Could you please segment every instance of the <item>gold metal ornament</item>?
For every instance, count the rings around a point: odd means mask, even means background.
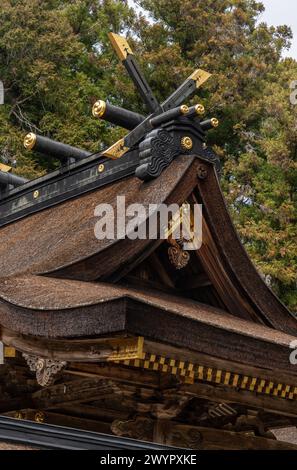
[[[129,148],[125,146],[124,139],[124,138],[121,139],[110,147],[101,153],[103,155],[109,158],[114,159],[120,158],[121,156],[129,150]]]
[[[101,118],[105,113],[106,109],[106,102],[102,100],[97,100],[93,106],[92,111],[92,113],[93,117],[97,118]]]
[[[15,348],[6,346],[4,348],[4,357],[7,358],[15,358],[16,356],[16,352]]]
[[[196,114],[199,116],[203,116],[205,113],[205,109],[203,105],[201,104],[197,104],[195,107]]]
[[[182,105],[180,108],[181,113],[185,115],[186,114],[189,112],[189,107],[186,105]]]
[[[39,191],[37,190],[35,190],[33,194],[33,198],[36,199],[39,197]]]
[[[121,61],[125,60],[127,58],[128,54],[133,54],[133,52],[126,39],[117,34],[110,32],[108,35],[110,41],[116,53]]]
[[[191,138],[188,136],[184,136],[181,140],[181,145],[182,149],[187,150],[191,150],[193,146],[193,142]]]
[[[43,412],[40,411],[36,413],[34,417],[35,422],[42,423],[45,421],[45,416]]]
[[[37,136],[32,132],[26,135],[24,139],[24,147],[28,150],[32,150],[36,144]]]
[[[217,128],[219,125],[219,120],[216,118],[212,118],[211,120],[211,124],[213,128]]]
[[[98,167],[98,172],[101,173],[103,172],[105,168],[104,164],[100,164]]]
[[[11,167],[2,163],[0,163],[0,171],[5,172],[9,172],[13,169]]]
[[[143,349],[144,347],[144,337],[132,337],[130,338],[122,338],[117,339],[113,346],[113,350],[110,355],[107,359],[107,361],[114,362],[112,361],[128,360],[132,359],[139,360],[143,357],[144,353]]]
[[[196,87],[198,88],[202,85],[213,75],[201,69],[197,69],[190,75],[189,79],[196,81]]]

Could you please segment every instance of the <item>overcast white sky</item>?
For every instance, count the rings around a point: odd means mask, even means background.
[[[286,24],[290,26],[293,32],[294,36],[291,49],[284,55],[295,57],[293,58],[297,59],[297,0],[260,0],[265,6],[266,10],[262,16],[263,21],[267,22],[270,25],[279,25]]]

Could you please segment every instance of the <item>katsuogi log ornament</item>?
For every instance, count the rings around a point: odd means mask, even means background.
[[[74,163],[87,157],[91,155],[91,152],[74,147],[36,134],[32,132],[25,136],[24,141],[24,147],[28,150],[33,150],[47,156],[53,157],[58,159],[63,163]]]
[[[21,186],[27,182],[28,180],[24,178],[11,173],[12,168],[8,166],[0,163],[0,194],[6,192],[7,190],[15,188]]]

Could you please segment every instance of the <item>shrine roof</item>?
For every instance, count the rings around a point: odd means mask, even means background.
[[[138,289],[101,283],[88,283],[80,281],[64,280],[38,276],[25,276],[18,278],[3,279],[0,284],[0,322],[3,327],[19,333],[42,338],[65,338],[104,336],[116,333],[124,335],[130,334],[143,336],[149,339],[191,349],[206,354],[214,355],[227,360],[234,360],[261,367],[274,367],[277,360],[278,368],[294,371],[295,367],[289,364],[289,346],[294,337],[265,326],[237,318],[219,309],[190,300],[150,290]]]
[[[135,177],[126,177],[116,182],[36,213],[0,229],[0,282],[10,277],[9,286],[15,285],[14,291],[15,299],[25,302],[19,282],[22,276],[42,275],[65,280],[65,282],[35,278],[36,283],[27,284],[27,302],[37,302],[42,297],[41,310],[48,310],[61,303],[61,309],[66,308],[68,279],[85,282],[84,288],[72,294],[78,304],[102,302],[102,289],[88,286],[88,282],[106,282],[113,285],[126,282],[127,278],[154,256],[157,262],[152,274],[153,278],[158,276],[160,270],[168,278],[169,286],[159,285],[160,289],[170,287],[172,295],[179,296],[184,307],[195,300],[202,305],[199,311],[209,313],[210,306],[226,313],[231,325],[233,316],[251,322],[251,332],[255,324],[267,326],[291,335],[297,335],[297,321],[276,297],[265,283],[251,262],[236,232],[228,212],[213,165],[195,156],[180,156],[155,180],[144,182]],[[166,240],[132,239],[97,240],[94,233],[96,218],[93,211],[98,203],[109,203],[117,214],[117,196],[125,196],[127,204],[140,203],[147,207],[151,204],[174,203],[180,205],[186,200],[203,204],[203,242],[201,248],[189,254],[190,264],[180,272],[168,265]],[[194,277],[205,276],[207,286],[189,289],[188,285]],[[121,288],[109,286],[104,296],[111,292],[112,298],[123,297]],[[202,179],[197,175],[202,164],[208,177]],[[48,293],[41,294],[38,290],[47,281],[49,288]],[[136,277],[136,289],[141,297],[141,281]],[[62,336],[56,325],[55,334]],[[88,294],[93,301],[87,302]],[[183,282],[183,289],[177,287]],[[59,292],[59,284],[63,292]]]

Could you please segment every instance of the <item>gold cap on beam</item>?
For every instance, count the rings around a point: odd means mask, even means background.
[[[32,150],[36,144],[37,136],[32,132],[26,135],[24,139],[24,147],[28,150]]]
[[[126,39],[123,37],[117,34],[111,32],[107,34],[113,47],[116,53],[121,61],[125,60],[127,58],[128,54],[132,54],[133,56],[133,52],[130,47]]]
[[[6,172],[6,173],[11,171],[12,169],[11,167],[2,163],[0,163],[0,171],[5,172]]]
[[[197,115],[202,116],[205,114],[205,109],[203,105],[202,104],[198,104],[196,105],[195,106],[195,110]]]
[[[219,125],[219,120],[216,118],[212,118],[211,120],[211,124],[213,128],[217,128]]]
[[[213,75],[201,69],[196,69],[188,78],[189,80],[193,80],[196,81],[196,87],[198,88],[202,85]]]
[[[106,108],[106,102],[102,100],[97,100],[93,106],[92,111],[92,115],[96,118],[100,118],[105,114]]]
[[[186,105],[181,105],[180,108],[181,113],[185,115],[186,114],[189,112],[189,107]]]

